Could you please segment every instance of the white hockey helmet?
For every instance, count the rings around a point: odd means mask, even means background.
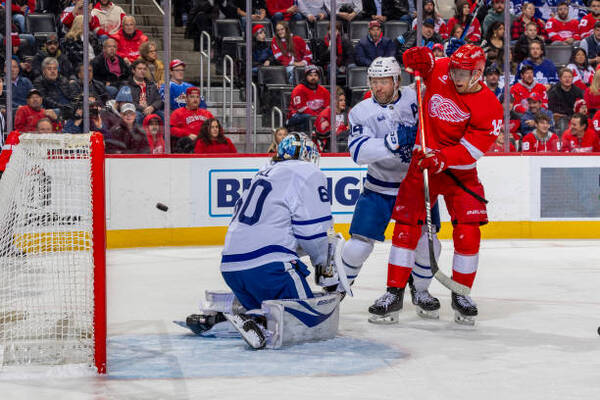
[[[369,82],[368,83],[374,99],[380,103],[383,101],[382,105],[389,103],[393,97],[385,100],[376,99],[375,92],[372,86],[371,78],[379,78],[392,77],[394,82],[394,91],[396,92],[399,90],[401,82],[401,71],[400,66],[394,57],[377,57],[368,68],[367,73]]]

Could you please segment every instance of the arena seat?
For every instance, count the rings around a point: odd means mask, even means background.
[[[310,39],[310,32],[307,21],[303,20],[304,21],[291,21],[290,28],[292,33],[306,40]]]
[[[349,26],[349,36],[355,46],[364,36],[365,38],[368,33],[368,28],[370,21],[352,21]]]
[[[545,48],[545,56],[554,63],[557,67],[561,67],[566,65],[569,63],[573,48],[573,46],[569,45],[562,45],[558,44],[556,45],[547,45]]]
[[[407,22],[401,21],[386,21],[383,26],[384,34],[387,37],[394,40],[399,36],[403,34],[408,31],[409,27]]]

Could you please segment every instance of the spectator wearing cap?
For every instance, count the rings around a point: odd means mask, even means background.
[[[66,119],[73,110],[72,105],[79,94],[73,91],[66,77],[59,75],[59,63],[54,57],[47,57],[42,63],[42,75],[35,79],[33,83],[34,87],[39,90],[43,98],[43,104],[45,108],[53,109],[56,113],[65,114],[61,116]]]
[[[295,87],[292,92],[289,107],[287,126],[290,131],[295,130],[306,132],[309,130],[309,121],[312,116],[318,116],[321,111],[329,106],[330,94],[328,90],[319,84],[320,78],[320,74],[319,69],[315,66],[311,65],[305,68],[305,76],[302,82]]]
[[[231,153],[237,153],[237,149],[230,139],[225,136],[224,131],[219,121],[213,117],[203,122],[200,132],[195,144],[194,153],[198,154]]]
[[[569,64],[566,67],[572,70],[574,75],[573,84],[585,91],[592,82],[595,71],[589,64],[585,50],[578,48],[573,48]]]
[[[547,108],[548,106],[548,101],[546,87],[535,80],[534,75],[534,68],[530,65],[524,65],[520,72],[520,77],[521,79],[510,88],[510,93],[514,98],[514,110],[519,113],[523,113],[527,110],[529,105],[527,100],[531,93],[535,92],[539,94],[542,101],[542,107]]]
[[[103,42],[103,52],[99,55],[95,57],[92,63],[94,75],[97,79],[105,84],[109,92],[113,97],[117,92],[121,85],[129,79],[131,73],[129,68],[125,61],[121,57],[116,54],[117,48],[117,44],[115,40],[110,37]]]
[[[550,123],[549,129],[554,130],[554,117],[552,112],[546,108],[542,107],[542,99],[539,93],[534,92],[529,95],[528,100],[528,107],[527,111],[523,114],[520,120],[520,127],[519,131],[522,137],[535,129],[535,116],[539,113],[547,115],[549,119]]]
[[[283,21],[296,20],[296,21],[305,19],[304,18],[294,0],[265,0],[266,7],[272,23],[275,27],[279,22]]]
[[[186,89],[186,103],[184,107],[180,107],[172,113],[170,118],[171,134],[174,144],[174,148],[187,148],[190,153],[193,149],[193,142],[195,142],[200,132],[203,122],[214,117],[211,112],[199,107],[201,96],[199,88],[193,86]],[[185,145],[182,143],[188,143]]]
[[[323,0],[297,0],[297,4],[300,12],[307,21],[314,27],[316,22],[327,19],[329,14],[325,5],[327,1]]]
[[[487,35],[489,29],[494,22],[500,22],[504,23],[504,18],[505,0],[492,0],[492,8],[489,9],[482,23],[482,33],[484,37]]]
[[[252,50],[252,70],[256,78],[259,66],[269,66],[274,60],[273,53],[271,49],[270,42],[267,41],[264,25],[258,24],[253,26],[252,33],[253,37]]]
[[[384,23],[389,20],[394,21],[398,20],[409,23],[413,20],[410,14],[409,0],[363,0],[363,13],[366,18]]]
[[[88,73],[89,95],[94,97],[103,105],[110,99],[110,95],[105,84],[95,79],[94,78],[93,69],[91,65],[87,65]],[[74,93],[83,93],[84,68],[85,68],[84,64],[80,64],[77,68],[77,76],[73,77],[69,82],[71,88]]]
[[[135,60],[132,65],[132,76],[127,83],[127,85],[131,90],[131,95],[136,108],[137,117],[136,121],[138,125],[142,125],[144,117],[147,115],[155,113],[163,117],[163,101],[158,89],[154,83],[146,78],[147,70],[147,63],[143,60]]]
[[[529,22],[526,26],[524,31],[518,39],[514,45],[513,50],[513,61],[518,64],[520,63],[528,57],[530,43],[535,40],[539,41],[542,45],[542,50],[545,50],[544,45],[544,38],[539,33],[539,26],[534,22]]]
[[[170,110],[173,111],[185,106],[187,97],[186,90],[193,86],[192,84],[184,81],[186,65],[182,60],[174,59],[169,63],[170,77]],[[165,90],[165,84],[161,85],[159,91],[164,102]],[[202,97],[199,106],[202,110],[208,108]]]
[[[545,57],[545,52],[543,47],[543,43],[537,40],[530,41],[528,58],[519,65],[518,72],[525,65],[530,65],[533,67],[535,76],[537,81],[545,85],[548,90],[551,85],[558,81],[558,77],[556,68],[553,62]]]
[[[583,40],[592,35],[596,23],[600,21],[600,0],[591,0],[589,6],[590,12],[582,18],[579,23],[578,29],[580,36]]]
[[[436,59],[443,58],[445,57],[444,50],[444,46],[440,43],[435,43],[432,47],[432,51],[434,56]]]
[[[556,132],[561,133],[567,128],[570,118],[573,114],[573,106],[576,100],[584,97],[584,92],[573,84],[573,72],[567,68],[561,68],[559,75],[560,79],[548,92],[548,96],[549,104],[548,108],[553,112],[556,125]]]
[[[422,40],[419,46],[425,46],[431,48],[437,43],[443,44],[443,40],[441,36],[435,32],[435,22],[431,17],[423,21],[421,32],[422,34]],[[397,39],[396,49],[397,47],[396,56],[397,60],[402,64],[402,56],[405,51],[412,47],[417,46],[417,30],[412,29],[399,36]]]
[[[33,87],[32,82],[27,78],[21,75],[21,71],[19,61],[13,57],[11,61],[12,94],[12,102],[13,110],[15,110],[19,107],[24,105],[27,103],[27,99],[29,92]]]
[[[135,123],[136,117],[136,107],[130,103],[124,103],[120,109],[121,118],[118,124],[112,127],[109,132],[105,137],[105,146],[107,154],[140,154],[151,153],[145,132],[140,129]]]
[[[586,52],[589,62],[592,67],[597,68],[600,62],[600,20],[594,24],[593,33],[585,39],[580,42],[580,47]]]
[[[125,16],[122,21],[122,28],[115,34],[110,36],[117,42],[117,55],[124,59],[125,62],[129,65],[141,56],[139,50],[141,44],[148,41],[148,37],[140,30],[136,28],[136,22],[134,16]]]
[[[569,128],[563,132],[562,138],[561,151],[566,152],[579,153],[600,152],[600,142],[598,136],[590,125],[589,120],[585,115],[578,113],[571,115]]]
[[[511,40],[518,40],[519,38],[525,31],[527,24],[531,22],[537,24],[538,28],[538,35],[542,36],[543,40],[549,39],[545,30],[545,25],[543,21],[538,18],[534,17],[536,10],[534,4],[531,2],[527,2],[523,4],[522,11],[521,15],[516,19],[512,22],[511,31]]]
[[[151,81],[155,83],[159,88],[164,82],[164,65],[161,60],[158,59],[157,54],[157,44],[153,41],[146,41],[140,45],[140,59],[146,61],[148,68],[146,78]]]
[[[584,99],[579,99],[575,101],[573,108],[574,113],[579,113],[588,116],[589,111],[586,103]]]
[[[439,13],[437,12],[435,4],[433,0],[423,0],[423,20],[430,18],[434,20],[434,31],[440,35],[444,40],[448,39],[449,35],[449,31],[446,23],[444,19],[440,17]],[[417,20],[415,17],[412,22],[412,29],[416,29]],[[409,0],[409,6],[412,6],[412,1]]]
[[[503,93],[502,89],[499,86],[500,71],[496,64],[492,64],[485,69],[485,83],[488,88],[495,94],[498,99],[500,99]]]
[[[108,35],[114,35],[121,29],[122,21],[126,14],[120,6],[114,4],[108,0],[100,0],[94,7],[91,12],[91,15],[98,18],[101,29],[107,32]]]
[[[534,115],[534,124],[535,128],[524,136],[522,140],[522,152],[532,152],[536,153],[545,152],[558,152],[560,149],[560,140],[556,133],[551,131],[551,118],[547,115],[541,112]]]
[[[555,16],[547,20],[545,28],[548,34],[549,40],[553,43],[557,43],[567,45],[572,45],[575,41],[579,41],[581,38],[579,34],[579,21],[569,17],[569,4],[565,1],[561,1],[558,5]]]
[[[16,112],[14,128],[21,132],[35,132],[37,121],[43,118],[49,118],[54,121],[57,120],[57,114],[52,110],[47,110],[42,107],[43,101],[42,95],[39,90],[32,88],[28,93],[26,100],[26,104],[19,107]]]
[[[143,123],[143,130],[145,131],[151,154],[165,154],[165,149],[164,134],[163,127],[162,118],[156,114],[150,114],[145,117]]]
[[[347,69],[355,66],[354,48],[350,39],[342,33],[342,25],[341,21],[336,21],[336,33],[335,42],[332,42],[331,38],[330,25],[328,25],[328,32],[322,40],[320,45],[316,47],[319,52],[315,51],[315,58],[319,61],[319,65],[325,67],[329,68],[330,54],[330,48],[332,44],[335,45],[336,51],[336,61],[338,74],[345,74]]]
[[[73,72],[71,63],[66,55],[60,50],[58,38],[56,34],[50,34],[47,38],[46,42],[42,48],[34,57],[32,63],[32,71],[35,78],[39,77],[41,75],[42,67],[42,63],[47,57],[51,57],[57,60],[59,67],[59,74],[68,79]]]
[[[470,13],[471,6],[468,0],[457,0],[456,2],[455,15],[451,18],[448,21],[447,27],[449,31],[452,31],[453,27],[458,24],[464,29],[466,26],[468,17]],[[482,37],[481,32],[481,26],[479,21],[477,18],[473,18],[465,38],[468,42],[475,43],[479,43]]]
[[[369,24],[369,29],[366,37],[362,38],[356,46],[355,51],[355,61],[358,66],[369,66],[376,57],[390,57],[394,56],[396,50],[394,41],[391,39],[383,35],[382,27],[380,22],[376,20],[372,20]]]

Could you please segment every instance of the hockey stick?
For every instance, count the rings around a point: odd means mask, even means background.
[[[424,168],[423,173],[423,183],[426,217],[430,266],[433,276],[443,285],[455,293],[465,296],[470,293],[470,288],[455,281],[440,271],[435,256],[433,239],[434,237],[433,226],[431,214],[431,206],[429,185],[428,170]],[[417,98],[419,119],[419,133],[422,150],[426,154],[426,148],[424,124],[423,111],[423,102],[421,88],[421,77],[418,71],[415,71],[415,82],[417,94]]]

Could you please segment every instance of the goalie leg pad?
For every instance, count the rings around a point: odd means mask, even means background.
[[[284,346],[311,341],[317,341],[335,338],[339,323],[339,305],[341,297],[340,293],[332,293],[309,299],[269,300],[262,303],[262,313],[267,321],[267,328],[269,332],[267,344],[268,348],[276,349]]]

